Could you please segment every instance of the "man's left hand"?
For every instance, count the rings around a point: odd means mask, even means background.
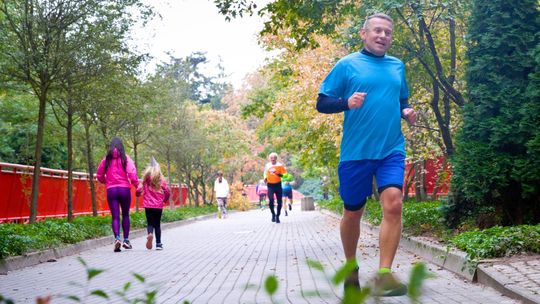
[[[402,114],[404,118],[409,124],[414,125],[416,121],[417,114],[415,110],[411,108],[406,108],[402,110]]]

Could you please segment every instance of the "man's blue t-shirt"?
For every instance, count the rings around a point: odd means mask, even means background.
[[[407,99],[409,94],[405,75],[405,68],[403,62],[394,57],[386,55],[382,57],[371,56],[360,52],[355,52],[339,60],[322,83],[319,93],[335,98],[346,100],[355,92],[362,92],[367,93],[364,102],[360,108],[344,111],[343,136],[341,144],[340,161],[346,161],[370,159],[383,159],[387,156],[396,152],[405,154],[404,146],[405,142],[401,129],[400,99]]]

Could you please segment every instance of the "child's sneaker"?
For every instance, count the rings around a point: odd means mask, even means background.
[[[126,238],[123,242],[122,247],[126,249],[132,249],[132,245],[131,245],[129,240],[127,239]]]
[[[122,244],[120,240],[118,239],[116,239],[114,243],[114,252],[121,252],[121,246]]]
[[[150,250],[151,248],[152,250],[153,234],[150,233],[147,237],[146,248]]]
[[[156,250],[163,250],[163,246],[162,243],[157,243],[156,246]]]
[[[372,281],[372,286],[373,296],[384,297],[402,296],[407,294],[407,286],[399,281],[394,277],[392,273],[377,273]]]

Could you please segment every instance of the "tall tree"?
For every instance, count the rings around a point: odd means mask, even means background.
[[[342,44],[350,51],[357,51],[361,44],[358,33],[363,17],[375,12],[385,12],[394,17],[394,45],[391,50],[391,54],[403,59],[408,71],[409,84],[412,94],[410,104],[420,112],[416,125],[406,129],[408,155],[420,160],[437,155],[452,155],[454,150],[453,135],[460,123],[459,108],[466,104],[462,93],[463,85],[462,42],[465,30],[469,1],[463,0],[420,2],[422,1],[389,0],[385,1],[369,0],[359,2],[340,0],[318,1],[297,1],[275,0],[259,10],[259,14],[268,17],[262,35],[267,46],[285,49],[293,57],[301,54],[301,49],[321,47],[321,36],[332,38],[334,44]],[[254,1],[222,0],[215,0],[216,6],[228,19],[255,12]],[[294,69],[289,59],[279,63],[282,67],[282,71],[293,75],[304,72],[304,68]],[[268,112],[267,105],[276,106],[271,102],[259,102],[251,105],[260,105],[258,112]],[[271,38],[281,36],[286,36],[287,47]],[[321,73],[316,65],[309,72],[316,74]],[[414,172],[423,172],[422,167]],[[267,40],[264,35],[272,37]],[[315,100],[316,92],[311,98]],[[257,111],[252,107],[251,112]]]
[[[540,219],[540,180],[537,167],[523,167],[540,157],[540,150],[533,144],[539,136],[537,127],[530,129],[526,127],[540,120],[540,111],[531,112],[538,109],[538,95],[527,93],[537,76],[532,73],[536,65],[533,55],[533,50],[538,47],[540,40],[540,19],[537,0],[525,0],[511,1],[496,0],[488,2],[474,1],[469,31],[469,40],[467,79],[470,102],[464,109],[463,126],[457,139],[457,152],[453,160],[454,166],[452,184],[454,194],[449,217],[455,225],[468,211],[472,215],[482,214],[478,219],[486,221],[483,225],[504,224],[539,223]]]
[[[77,31],[85,28],[94,21],[99,20],[104,12],[113,12],[104,16],[108,18],[118,18],[127,13],[131,7],[139,5],[139,1],[87,0],[83,1],[63,0],[27,0],[19,1],[7,0],[0,3],[0,58],[0,72],[9,78],[28,84],[32,89],[38,100],[39,105],[38,126],[36,138],[35,159],[30,208],[30,222],[36,222],[40,171],[42,160],[43,135],[45,126],[45,111],[51,89],[58,87],[61,80],[61,74],[72,62],[70,56],[76,52],[79,46],[75,43],[78,37]]]

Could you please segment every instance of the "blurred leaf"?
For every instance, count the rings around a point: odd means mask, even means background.
[[[126,282],[128,283],[125,283],[123,287],[123,291],[126,292],[128,291],[131,285],[131,282]]]
[[[105,271],[101,269],[90,268],[88,269],[87,270],[88,280],[90,280],[96,276]]]
[[[93,295],[107,299],[109,299],[108,295],[103,291],[101,290],[94,290],[89,294],[92,295]]]
[[[278,287],[278,283],[277,278],[273,275],[271,275],[267,277],[265,281],[265,288],[266,292],[270,295],[272,295],[277,291]]]
[[[435,277],[435,275],[427,270],[425,264],[421,263],[416,263],[411,270],[408,287],[408,294],[411,299],[413,303],[417,303],[421,295],[421,288],[423,283],[426,279]]]
[[[306,262],[307,263],[309,267],[316,269],[322,272],[324,272],[324,268],[322,264],[318,261],[313,260],[309,259],[307,259]]]
[[[337,270],[336,274],[334,275],[332,279],[332,284],[337,285],[343,282],[346,278],[357,266],[357,265],[356,261],[347,261],[341,268]]]
[[[145,281],[145,277],[137,273],[133,273],[133,276],[142,283],[146,282]]]

